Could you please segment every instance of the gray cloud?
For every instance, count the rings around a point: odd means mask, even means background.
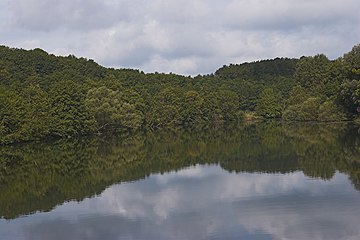
[[[351,24],[358,19],[357,13],[359,9],[359,3],[355,0],[346,0],[342,2],[334,0],[321,0],[311,1],[307,0],[303,1],[287,0],[273,0],[251,1],[246,1],[233,1],[227,6],[224,11],[226,13],[225,22],[231,26],[237,26],[242,29],[293,31],[297,31],[301,28],[315,26],[320,28],[325,27],[334,26],[334,24],[345,22]]]
[[[357,0],[262,0],[258,1],[232,0],[219,1],[211,0],[98,0],[5,0],[0,2],[0,43],[15,47],[31,48],[40,47],[52,53],[63,55],[73,54],[93,59],[103,65],[114,67],[130,67],[152,72],[171,72],[186,74],[211,73],[224,64],[256,60],[281,56],[294,57],[324,53],[331,58],[336,58],[350,50],[352,46],[360,42],[360,16],[360,5]]]
[[[9,9],[12,14],[11,19],[12,26],[28,30],[37,31],[43,31],[48,32],[55,31],[59,29],[71,29],[77,31],[88,31],[94,29],[100,29],[110,26],[114,23],[126,20],[128,17],[125,8],[121,8],[119,4],[112,4],[108,1],[88,0],[75,0],[69,1],[47,0],[13,0],[9,5]]]

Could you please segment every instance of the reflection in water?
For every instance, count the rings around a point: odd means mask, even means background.
[[[181,171],[163,174],[155,174],[144,180],[112,186],[104,191],[100,196],[85,200],[81,203],[69,202],[48,213],[36,214],[29,218],[21,218],[5,223],[0,223],[0,234],[12,240],[15,232],[21,239],[223,239],[227,238],[236,239],[349,239],[358,239],[360,232],[358,225],[360,218],[360,194],[349,185],[346,176],[337,173],[331,181],[311,180],[299,171],[285,175],[277,174],[262,174],[256,173],[230,174],[216,165],[206,166],[197,165]]]
[[[235,130],[211,130],[204,132],[159,132],[155,134],[135,135],[122,138],[103,139],[95,138],[74,142],[38,143],[0,148],[0,216],[12,221],[0,220],[0,235],[8,239],[200,239],[358,239],[360,235],[357,224],[360,219],[360,193],[352,187],[359,189],[359,145],[359,137],[355,127],[339,125],[282,125],[274,123],[242,126]],[[25,218],[18,216],[37,212],[42,211]]]

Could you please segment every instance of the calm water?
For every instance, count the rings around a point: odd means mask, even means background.
[[[185,132],[162,132],[107,138],[90,138],[74,141],[63,141],[48,143],[34,143],[0,148],[0,239],[206,239],[360,239],[360,138],[357,127],[352,125],[284,125],[274,123],[249,125],[229,129]]]

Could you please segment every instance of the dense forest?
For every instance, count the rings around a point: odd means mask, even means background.
[[[70,55],[66,57],[55,56],[40,49],[28,50],[10,48],[5,46],[0,46],[0,144],[5,144],[49,138],[66,138],[88,134],[111,132],[133,132],[138,130],[169,129],[183,128],[200,129],[231,124],[248,119],[281,119],[285,121],[315,121],[334,122],[356,119],[360,97],[360,45],[355,45],[352,50],[336,60],[330,60],[323,54],[297,59],[281,58],[221,67],[213,74],[192,77],[173,74],[153,73],[146,74],[138,70],[105,68],[91,60]]]

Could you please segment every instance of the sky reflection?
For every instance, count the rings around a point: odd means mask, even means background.
[[[197,165],[180,171],[153,175],[143,180],[111,186],[100,195],[80,202],[67,202],[47,213],[39,213],[9,221],[0,220],[0,233],[1,239],[124,239],[290,239],[360,239],[360,232],[358,225],[360,218],[360,193],[353,188],[346,175],[338,173],[329,181],[308,178],[301,171],[286,174],[230,173],[216,165]]]

